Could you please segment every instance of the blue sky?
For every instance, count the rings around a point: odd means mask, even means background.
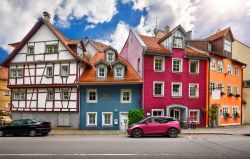
[[[105,43],[111,45],[119,50],[121,49],[128,35],[129,28],[132,28],[142,34],[151,35],[155,26],[155,19],[158,19],[157,27],[163,29],[167,24],[172,28],[180,24],[187,30],[193,30],[193,38],[204,38],[220,29],[223,29],[230,26],[235,37],[250,46],[250,34],[249,30],[250,22],[250,0],[208,0],[174,0],[174,4],[172,0],[156,0],[152,1],[144,0],[69,0],[38,0],[34,1],[26,0],[0,0],[0,7],[1,28],[0,37],[0,63],[4,60],[13,49],[7,44],[14,42],[19,41],[23,38],[36,22],[38,17],[42,16],[42,12],[46,10],[51,14],[52,18],[51,22],[63,33],[70,38],[83,38],[87,36],[91,38]]]

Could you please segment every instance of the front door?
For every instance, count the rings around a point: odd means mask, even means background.
[[[180,110],[178,109],[172,109],[170,112],[170,117],[174,117],[173,118],[180,121]]]
[[[70,119],[68,118],[70,118],[68,113],[59,113],[58,118],[58,126],[70,126]]]
[[[126,130],[128,127],[128,113],[120,113],[120,130],[122,131],[126,131]]]

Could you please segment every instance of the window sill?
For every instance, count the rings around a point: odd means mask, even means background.
[[[97,101],[87,101],[86,103],[92,104],[99,103]]]
[[[102,125],[102,127],[113,127],[113,125]]]
[[[182,96],[172,96],[172,98],[182,98]]]
[[[179,72],[175,71],[172,71],[172,73],[181,74],[183,72],[181,71],[177,71]]]
[[[153,97],[164,97],[164,95],[153,95]]]
[[[200,74],[198,73],[193,73],[189,72],[190,75],[195,75],[196,76]]]
[[[61,77],[68,77],[68,75],[61,75]]]
[[[200,97],[198,96],[189,96],[189,98],[194,99],[196,99]]]
[[[157,73],[157,72],[161,73],[166,71],[164,70],[155,70],[153,71]]]
[[[43,54],[58,54],[60,52],[53,52],[49,53],[47,52]]]
[[[87,125],[87,127],[97,127],[97,125]]]
[[[126,104],[131,104],[132,102],[131,101],[129,102],[122,101],[119,103]]]

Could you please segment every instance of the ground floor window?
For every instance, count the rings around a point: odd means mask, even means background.
[[[97,126],[97,112],[87,112],[87,126]]]
[[[199,110],[195,110],[194,108],[194,110],[190,109],[189,112],[189,114],[190,122],[194,122],[198,124],[200,123],[200,111]]]
[[[239,116],[238,106],[233,106],[233,116],[234,118],[238,118]]]
[[[164,116],[164,110],[162,109],[153,109],[152,112],[152,116]]]
[[[103,112],[102,115],[102,125],[105,126],[112,126],[112,113],[110,112]]]
[[[224,106],[222,109],[222,114],[223,118],[229,118],[230,116],[230,107],[228,106]]]

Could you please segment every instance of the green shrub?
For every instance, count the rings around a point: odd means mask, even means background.
[[[129,111],[128,116],[129,123],[128,124],[130,125],[138,122],[143,119],[144,119],[144,110],[142,109],[133,109]]]

